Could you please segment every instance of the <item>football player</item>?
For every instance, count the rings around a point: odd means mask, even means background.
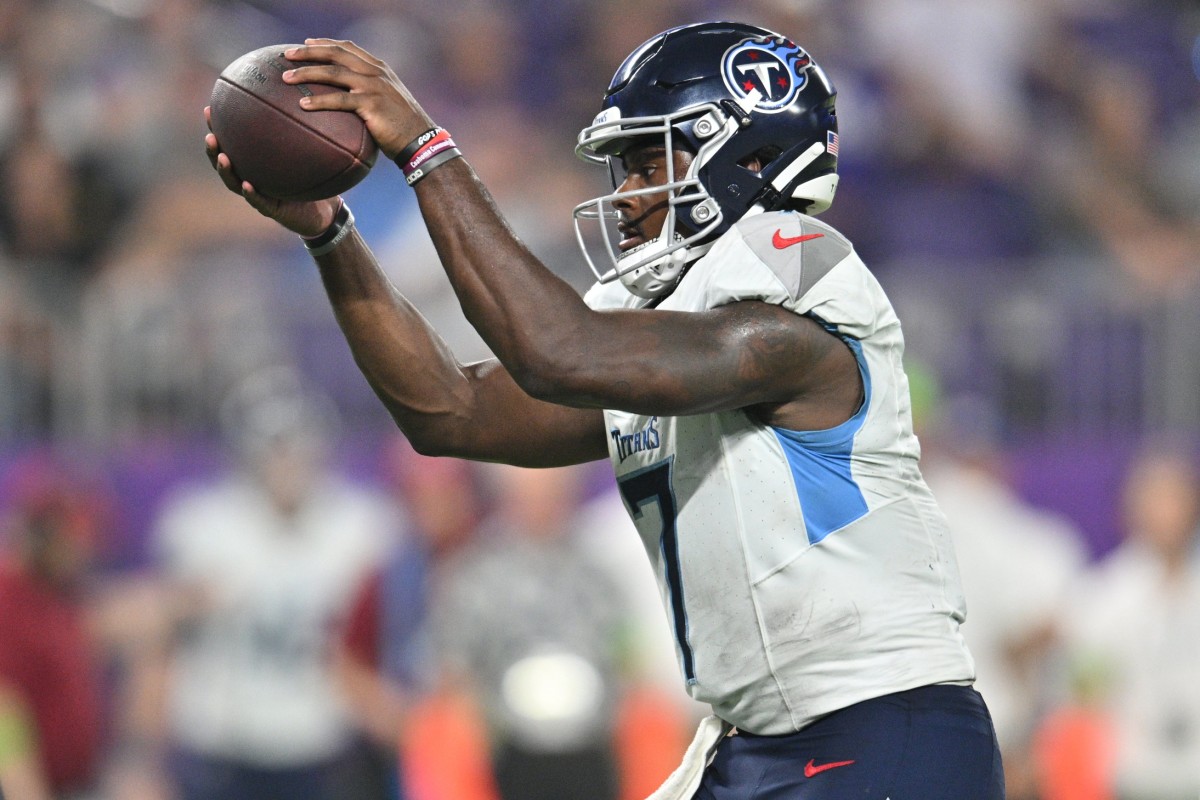
[[[575,208],[578,239],[599,280],[583,299],[516,240],[466,159],[386,64],[351,42],[313,38],[285,55],[314,63],[286,73],[287,81],[325,83],[350,90],[307,97],[304,108],[354,110],[416,191],[423,218],[465,313],[497,358],[461,365],[410,303],[390,286],[340,199],[288,204],[255,193],[210,133],[206,149],[223,181],[258,210],[304,237],[358,364],[404,434],[424,453],[536,466],[563,465],[607,457],[658,576],[687,692],[714,710],[657,798],[827,798],[997,800],[1004,796],[1000,757],[987,708],[972,686],[974,666],[959,630],[965,611],[948,528],[918,469],[898,320],[881,287],[844,237],[812,216],[831,205],[837,184],[838,137],[834,86],[808,53],[786,36],[744,24],[715,22],[670,29],[639,46],[616,71],[595,121],[579,134],[578,155],[611,169],[615,190]]]

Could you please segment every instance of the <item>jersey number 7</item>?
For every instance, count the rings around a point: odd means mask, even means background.
[[[676,523],[677,507],[672,485],[671,474],[673,457],[666,460],[618,478],[619,489],[635,520],[642,518],[644,508],[652,503],[658,506],[661,520],[659,543],[668,591],[676,641],[681,655],[684,676],[688,684],[695,683],[694,657],[688,638],[687,616],[684,598]]]

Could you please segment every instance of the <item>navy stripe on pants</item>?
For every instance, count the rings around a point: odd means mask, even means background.
[[[762,736],[739,732],[722,740],[693,800],[1004,800],[1005,794],[1001,758],[990,715],[980,694],[967,686],[933,685],[868,700],[830,714],[795,734]]]

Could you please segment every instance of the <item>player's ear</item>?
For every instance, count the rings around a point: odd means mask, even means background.
[[[754,173],[759,173],[773,160],[780,154],[781,150],[777,147],[768,146],[760,149],[738,162],[739,165]]]

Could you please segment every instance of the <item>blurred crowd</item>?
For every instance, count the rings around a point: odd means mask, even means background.
[[[842,185],[827,219],[846,234],[879,276],[905,323],[913,397],[927,476],[953,525],[968,594],[967,634],[1005,751],[1012,800],[1194,800],[1200,793],[1200,357],[1200,8],[1187,0],[66,0],[5,0],[0,6],[0,786],[9,800],[206,800],[212,798],[483,800],[644,797],[675,765],[699,714],[683,692],[653,578],[604,467],[534,472],[425,458],[407,448],[354,366],[303,247],[223,189],[203,156],[203,110],[220,69],[247,50],[317,35],[353,39],[388,61],[466,153],[518,233],[562,277],[583,290],[592,278],[577,252],[569,210],[608,182],[572,156],[577,131],[595,116],[606,81],[627,51],[662,29],[698,19],[735,18],[791,34],[817,58],[839,90]],[[346,195],[389,276],[440,329],[463,362],[487,356],[441,272],[411,196],[391,165],[383,163]]]

